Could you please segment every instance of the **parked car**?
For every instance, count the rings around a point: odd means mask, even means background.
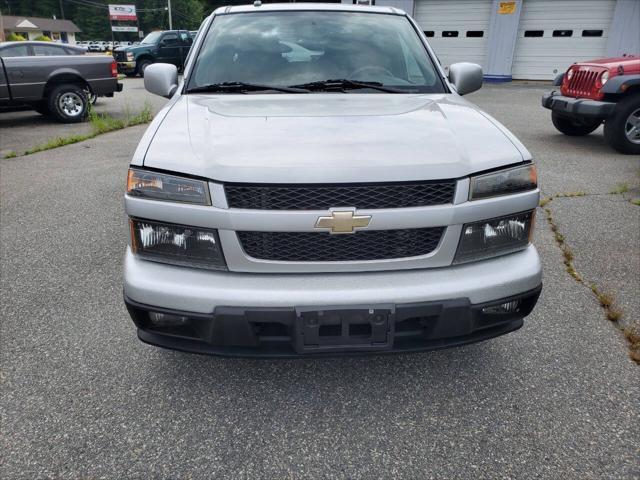
[[[170,63],[182,70],[193,40],[187,30],[172,30],[170,31],[160,31],[152,32],[143,39],[140,45],[116,49],[113,54],[118,64],[118,71],[128,76],[133,76],[137,75],[144,76],[145,69],[150,65],[157,62]]]
[[[552,110],[552,122],[559,131],[570,136],[582,136],[594,132],[604,121],[604,137],[610,146],[622,153],[629,154],[640,154],[640,55],[630,55],[618,58],[608,58],[575,63],[567,71],[556,78],[554,85],[560,87],[560,92],[554,91],[542,96],[542,105],[546,108]]]
[[[93,52],[100,52],[104,51],[103,46],[100,42],[91,42],[88,46],[88,51]]]
[[[80,122],[86,118],[89,102],[94,101],[92,97],[103,96],[112,97],[116,91],[122,91],[122,85],[117,80],[117,68],[115,62],[110,57],[66,54],[38,56],[34,55],[22,55],[26,51],[37,52],[41,46],[54,47],[63,51],[70,51],[73,47],[49,44],[42,45],[38,42],[8,42],[0,45],[0,105],[28,105],[41,114],[49,114],[59,121],[66,123]]]
[[[87,41],[79,41],[73,46],[83,49],[84,53],[88,51],[89,42]]]
[[[205,20],[180,81],[176,64],[156,63],[146,68],[144,83],[148,91],[171,99],[149,127],[131,160],[124,205],[130,220],[130,243],[125,256],[124,299],[143,342],[199,353],[283,356],[426,350],[484,340],[518,329],[535,306],[541,287],[541,263],[530,241],[539,194],[532,155],[503,125],[461,97],[482,87],[481,66],[457,62],[446,76],[415,22],[402,11],[385,7],[318,4],[311,8],[295,3],[220,8]],[[292,42],[315,54],[288,60],[281,42]]]

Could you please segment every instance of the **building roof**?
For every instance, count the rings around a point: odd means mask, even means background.
[[[37,30],[42,31],[65,32],[74,33],[82,31],[71,21],[67,20],[33,17],[2,15],[2,21],[3,29],[14,31],[22,31]]]

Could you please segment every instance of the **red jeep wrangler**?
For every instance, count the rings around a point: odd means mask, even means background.
[[[640,55],[630,55],[624,57],[595,60],[575,63],[564,73],[557,76],[553,85],[561,87],[560,92],[554,91],[542,96],[542,105],[552,111],[552,122],[559,131],[569,136],[580,136],[592,133],[604,120],[604,135],[607,142],[615,149],[626,154],[640,154]]]

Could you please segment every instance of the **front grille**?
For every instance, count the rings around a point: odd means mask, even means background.
[[[587,70],[575,70],[571,79],[568,84],[567,93],[574,96],[588,96],[588,95],[596,92],[595,87],[595,82],[597,78],[601,73],[601,71]]]
[[[442,180],[444,181],[370,184],[319,185],[315,184],[300,185],[228,184],[224,187],[229,207],[234,208],[268,210],[324,210],[333,207],[353,207],[363,209],[401,208],[447,204],[453,202],[456,184],[455,180]]]
[[[280,261],[313,262],[342,261],[359,261],[401,258],[425,255],[433,251],[438,245],[444,231],[444,227],[395,230],[360,231],[354,234],[333,235],[327,232],[262,232],[240,231],[236,234],[246,254],[257,259]]]
[[[113,54],[114,59],[118,62],[125,62],[127,61],[126,52],[115,51]]]

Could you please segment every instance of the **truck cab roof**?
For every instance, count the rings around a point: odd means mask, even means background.
[[[343,11],[364,12],[385,14],[406,15],[403,10],[393,7],[366,6],[345,4],[309,3],[274,3],[270,4],[229,6],[218,7],[213,13],[215,15],[266,11]]]

